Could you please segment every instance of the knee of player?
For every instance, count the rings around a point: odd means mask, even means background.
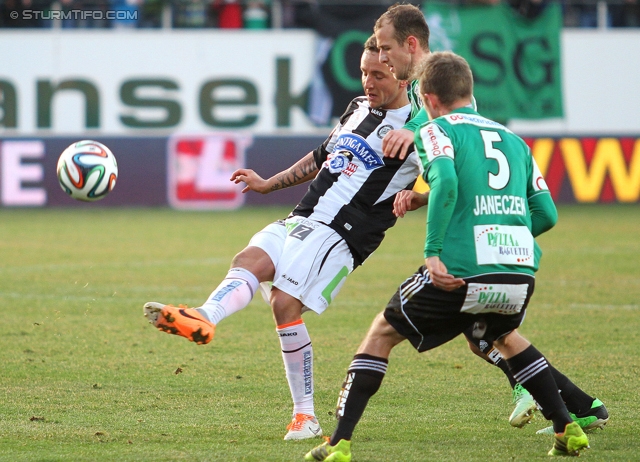
[[[257,247],[250,246],[244,249],[233,257],[231,264],[231,268],[243,268],[250,272],[261,282],[269,281],[273,280],[275,269],[271,259],[265,251]]]
[[[297,299],[273,287],[271,294],[271,304],[273,315],[277,325],[282,325],[292,323],[298,321],[302,318],[302,303]]]

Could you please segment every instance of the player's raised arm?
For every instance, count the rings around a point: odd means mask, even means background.
[[[312,180],[318,174],[318,168],[312,151],[288,169],[277,174],[266,180],[251,169],[239,169],[234,172],[230,179],[236,183],[244,182],[246,186],[242,191],[242,193],[253,191],[263,194],[267,194],[273,191],[290,187]]]

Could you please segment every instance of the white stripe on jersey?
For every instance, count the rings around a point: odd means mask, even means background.
[[[353,156],[350,160],[348,168],[351,170],[346,174],[345,169],[336,182],[319,200],[313,212],[308,218],[325,223],[330,223],[343,206],[351,202],[354,196],[367,186],[367,181],[373,172],[379,168],[386,168],[382,164],[382,140],[388,129],[398,129],[404,126],[410,111],[410,104],[396,110],[386,110],[385,116],[371,132],[365,138],[353,133],[371,112],[368,100],[364,99],[358,102],[358,107],[343,126],[337,126],[332,133],[331,141],[327,144],[327,150],[333,153],[337,146],[342,151],[346,151]],[[372,204],[378,203],[404,189],[416,179],[420,173],[420,163],[416,153],[412,152],[403,164],[390,179],[386,188],[378,197],[370,199]],[[358,151],[350,146],[339,143],[346,138],[350,139],[358,138],[368,146],[378,158],[380,162],[376,165],[358,156]],[[322,168],[327,168],[326,163]]]

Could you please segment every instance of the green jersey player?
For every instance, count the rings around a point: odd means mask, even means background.
[[[330,439],[304,456],[306,460],[351,461],[350,443],[353,432],[371,396],[377,392],[385,375],[391,349],[406,339],[420,352],[435,348],[471,329],[473,337],[494,343],[513,375],[534,397],[543,415],[553,423],[554,440],[549,455],[577,455],[590,444],[579,423],[574,422],[558,390],[554,370],[543,355],[518,332],[534,289],[534,275],[540,254],[533,237],[553,227],[557,219],[556,208],[525,142],[501,125],[483,117],[470,108],[473,80],[470,68],[464,58],[449,52],[439,52],[426,57],[420,68],[420,93],[431,120],[416,131],[416,146],[423,162],[425,179],[431,187],[424,265],[401,285],[382,313],[378,315],[349,367],[337,405],[338,426]]]
[[[397,80],[411,80],[408,94],[412,107],[412,118],[403,128],[389,132],[383,140],[383,152],[386,157],[397,157],[401,159],[410,151],[413,143],[415,130],[428,121],[428,115],[423,107],[417,82],[419,65],[429,54],[429,29],[423,14],[417,7],[410,5],[393,5],[377,20],[374,30],[378,46],[380,61],[386,64]],[[473,338],[472,331],[465,332],[470,349],[479,356],[500,368],[508,379],[513,390],[513,399],[515,407],[509,419],[511,426],[521,427],[530,421],[537,406],[529,393],[517,381],[510,372],[498,351],[494,348],[492,343]],[[567,403],[577,422],[585,429],[601,427],[606,423],[608,416],[604,407],[600,401],[594,399],[586,410],[582,404]],[[395,203],[395,213],[401,217],[408,211],[426,205],[429,195],[406,191],[397,195]],[[504,194],[490,195],[492,197],[480,197],[478,205],[482,213],[483,207],[502,207],[502,203],[486,203],[487,199],[493,201]],[[521,210],[523,204],[509,201],[508,207],[514,207],[514,211]],[[555,381],[563,383],[571,390],[572,386],[564,378],[557,376]],[[437,206],[432,206],[430,212],[434,214],[440,213]],[[475,110],[475,102],[473,96],[468,107]],[[549,433],[549,428],[540,431]],[[455,251],[462,252],[462,248]]]

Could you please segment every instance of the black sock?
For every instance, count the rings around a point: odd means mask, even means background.
[[[359,421],[370,399],[378,390],[386,372],[388,363],[387,359],[365,354],[357,354],[350,365],[340,393],[336,410],[336,416],[338,420],[338,425],[331,438],[329,444],[333,446],[338,443],[340,439],[350,440],[355,427]]]
[[[553,426],[556,433],[564,432],[565,426],[572,421],[567,409],[559,393],[558,388],[545,357],[531,344],[527,349],[511,358],[506,360],[515,379],[527,389],[538,404],[545,418],[553,421]]]
[[[508,379],[511,387],[513,389],[516,385],[518,383],[513,376],[506,361],[501,359],[498,363],[494,363],[497,367],[501,369]]]
[[[477,348],[489,358],[487,362],[501,369],[507,378],[512,389],[514,388],[517,382],[511,373],[508,365],[498,350],[493,346],[493,342],[486,342],[488,341],[473,338],[467,330],[464,334],[468,342],[470,342],[477,346]]]
[[[594,398],[587,394],[577,386],[567,377],[549,364],[549,368],[560,391],[560,394],[565,403],[568,410],[577,415],[583,414],[589,411],[594,400]]]

